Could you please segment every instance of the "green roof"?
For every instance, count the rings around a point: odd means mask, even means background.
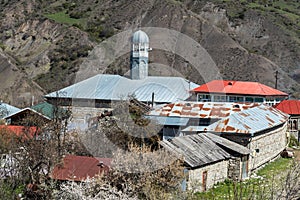
[[[52,119],[56,118],[54,117],[60,117],[58,118],[64,117],[68,114],[67,110],[57,107],[49,103],[45,102],[38,104],[31,107],[31,109],[32,109]]]

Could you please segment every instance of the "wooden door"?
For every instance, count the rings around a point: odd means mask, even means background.
[[[206,191],[207,189],[207,171],[204,171],[202,174],[202,181],[203,191]]]

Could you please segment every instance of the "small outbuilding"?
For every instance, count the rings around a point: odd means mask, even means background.
[[[239,180],[248,177],[248,173],[247,164],[250,152],[250,150],[238,144],[216,135],[209,133],[202,133],[200,134],[183,136],[181,137],[176,137],[170,140],[165,140],[160,143],[166,149],[178,156],[179,155],[183,157],[186,167],[185,171],[187,175],[182,185],[182,189],[192,189],[196,191],[205,191],[210,188],[215,184],[223,181],[228,178]]]

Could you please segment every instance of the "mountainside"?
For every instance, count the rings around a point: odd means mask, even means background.
[[[0,5],[0,72],[1,82],[0,89],[1,93],[0,100],[19,106],[29,105],[34,95],[36,101],[42,99],[42,95],[48,92],[57,90],[73,83],[80,65],[94,48],[103,40],[124,30],[135,29],[139,27],[161,27],[176,30],[191,37],[202,45],[208,52],[217,65],[224,79],[258,81],[270,86],[275,87],[275,71],[279,71],[279,89],[292,94],[295,97],[300,97],[300,11],[297,0],[282,0],[272,1],[264,0],[240,1],[228,0],[224,1],[218,0],[205,1],[189,0],[167,0],[163,1],[153,0],[105,0],[87,0],[83,2],[78,0],[17,0],[1,0]],[[192,66],[181,58],[171,53],[154,49],[150,54],[150,61],[170,66],[187,78],[200,84],[204,82]],[[107,69],[106,73],[114,73],[125,74],[129,69],[129,54],[123,56]],[[169,70],[150,69],[150,74],[155,75],[170,75]]]

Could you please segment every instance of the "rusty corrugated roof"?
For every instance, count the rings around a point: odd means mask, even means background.
[[[289,95],[285,93],[278,90],[265,85],[257,82],[236,81],[224,80],[213,80],[194,89],[192,91],[197,93],[209,93],[230,94],[250,95],[265,96],[287,96]]]
[[[257,103],[232,103],[226,102],[222,103],[218,102],[219,103],[213,102],[175,102],[177,103],[172,103],[148,112],[147,115],[154,116],[178,117],[195,118],[224,118],[228,116],[233,112],[237,112],[251,108],[260,105]]]
[[[108,172],[109,169],[111,164],[111,159],[109,158],[99,158],[83,156],[70,155],[66,155],[63,159],[63,164],[56,165],[52,172],[51,178],[58,180],[84,181],[88,178],[92,178],[102,174]]]
[[[262,104],[262,105],[246,110],[239,112],[234,113],[227,117],[210,125],[206,129],[206,131],[226,133],[238,133],[253,134],[273,127],[285,123],[288,119],[289,115],[288,115],[277,109],[272,107],[268,106]]]

